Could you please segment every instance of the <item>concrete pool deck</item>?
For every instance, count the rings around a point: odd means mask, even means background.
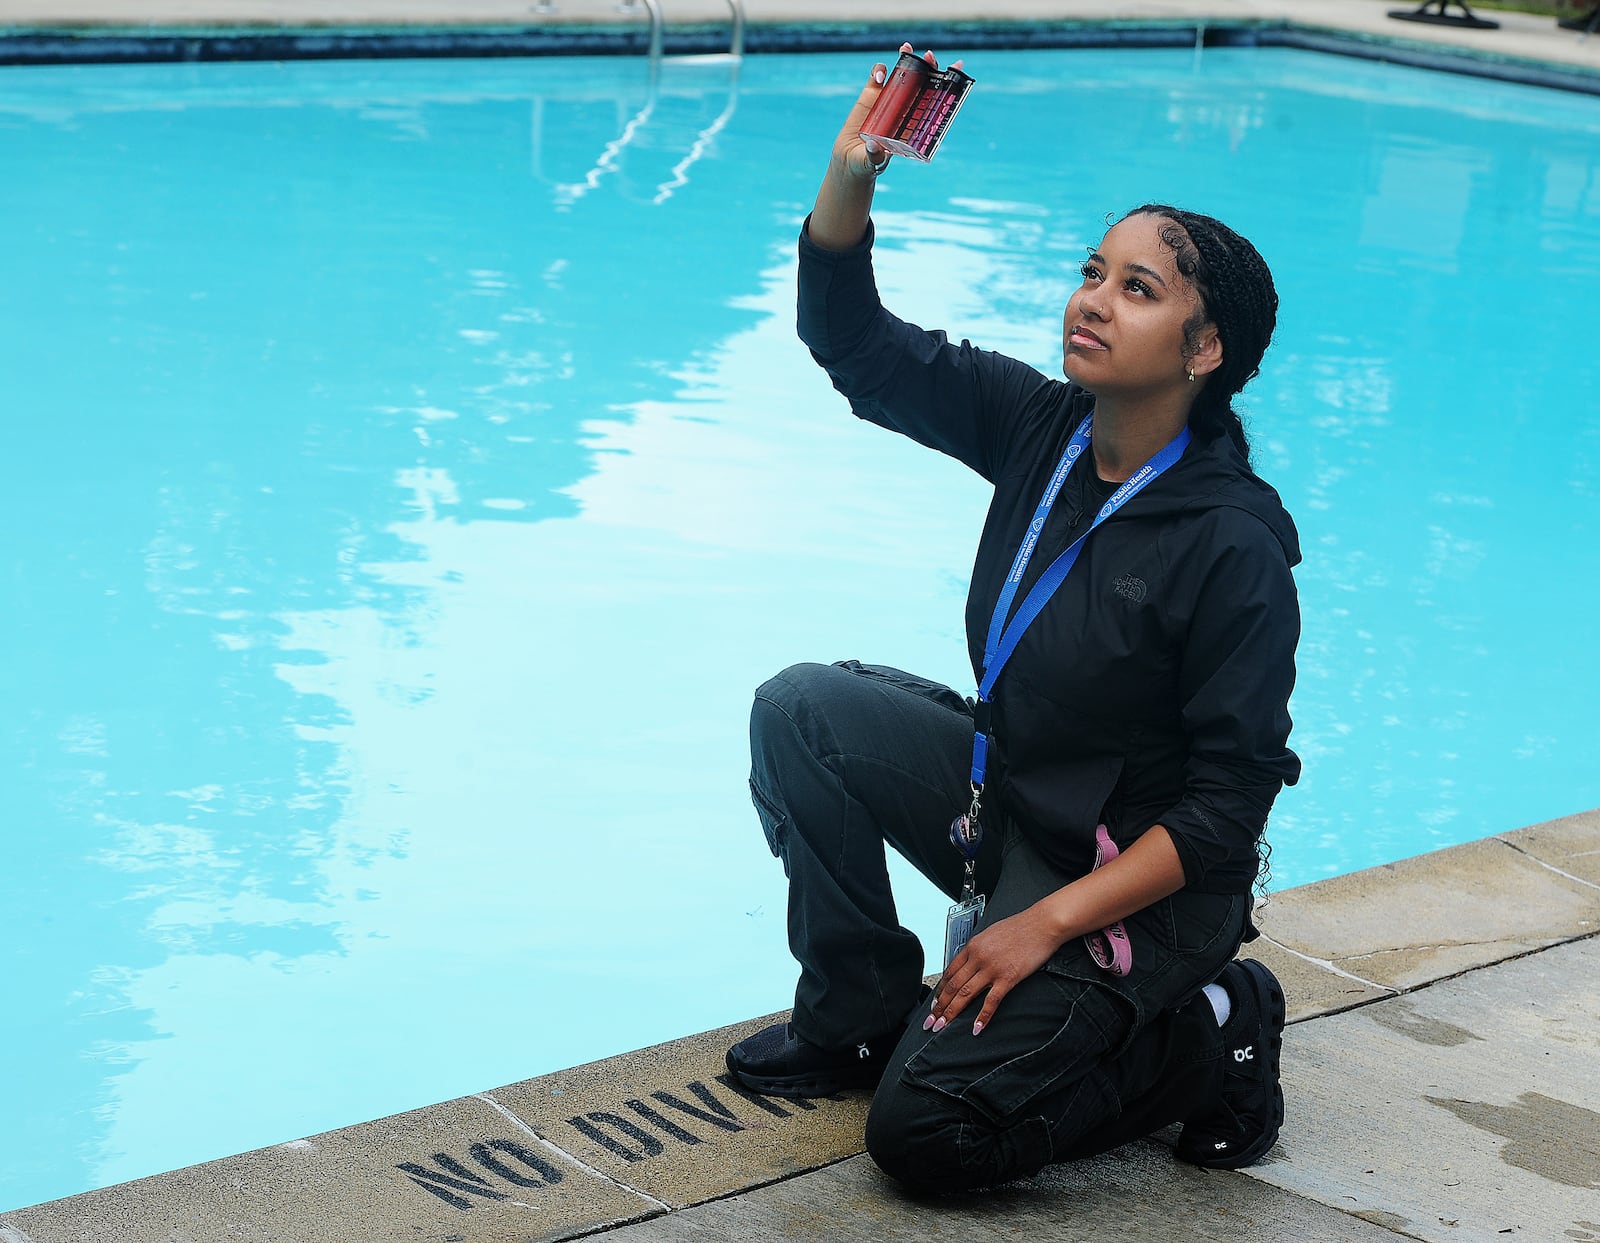
[[[736,1090],[723,1079],[722,1050],[772,1016],[422,1109],[0,1215],[0,1243],[426,1239],[470,1243],[612,1235],[619,1242],[767,1237],[889,1240],[938,1237],[1086,1240],[1508,1240],[1600,1242],[1600,810],[1280,893],[1260,914],[1264,937],[1247,950],[1279,972],[1293,1000],[1284,1071],[1290,1118],[1281,1145],[1256,1169],[1211,1174],[1176,1163],[1159,1137],[986,1195],[932,1201],[904,1196],[860,1153],[865,1094],[808,1102],[776,1101]],[[1249,0],[951,3],[749,0],[750,22],[902,23],[907,33],[960,22],[1069,21],[1164,25],[1285,23],[1386,47],[1564,67],[1600,79],[1600,45],[1547,19],[1497,11],[1498,32],[1418,25],[1386,18],[1408,0]],[[560,13],[542,14],[522,0],[0,0],[0,33],[256,27],[550,26],[639,24],[608,0],[558,0]],[[670,23],[725,23],[722,0],[663,0]]]
[[[861,1152],[866,1093],[798,1103],[738,1091],[724,1078],[724,1048],[772,1016],[384,1119],[0,1215],[3,1243],[219,1243],[223,1240],[435,1240],[444,1243],[520,1243],[612,1233],[617,1243],[766,1237],[871,1241],[954,1237],[994,1239],[1307,1241],[1378,1243],[1382,1240],[1596,1242],[1600,1237],[1600,810],[1275,894],[1259,913],[1263,937],[1247,949],[1279,974],[1292,1001],[1283,1069],[1289,1122],[1270,1157],[1247,1172],[1206,1172],[1177,1163],[1160,1137],[985,1194],[930,1200],[905,1196]]]

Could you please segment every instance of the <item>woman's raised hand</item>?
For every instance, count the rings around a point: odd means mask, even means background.
[[[860,130],[882,90],[889,71],[885,63],[874,64],[868,83],[863,87],[834,142],[828,172],[819,191],[809,227],[812,240],[827,250],[847,250],[858,243],[864,235],[871,204],[873,183],[889,162],[890,153],[860,135]],[[938,68],[932,51],[922,54],[930,66]],[[911,43],[901,44],[901,53],[913,51]]]
[[[862,89],[834,143],[832,157],[834,166],[851,176],[870,179],[882,171],[890,156],[875,143],[861,137],[860,130],[880,94],[887,79],[888,67],[881,62],[872,67],[868,83]],[[911,43],[904,43],[899,50],[903,53],[912,51]],[[932,64],[932,52],[924,54]]]
[[[863,88],[834,144],[833,160],[841,170],[855,177],[873,178],[883,171],[891,155],[870,139],[862,139],[860,130],[883,89],[889,70],[885,63],[874,64],[868,83]],[[932,68],[937,69],[937,61],[933,51],[926,51],[922,56]],[[913,46],[907,41],[899,49],[902,54],[913,52]],[[962,63],[959,59],[954,66],[959,68]]]

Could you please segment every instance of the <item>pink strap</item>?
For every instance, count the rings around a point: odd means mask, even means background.
[[[1132,966],[1132,949],[1122,921],[1117,921],[1100,931],[1088,934],[1085,941],[1091,956],[1098,966],[1116,976],[1123,977],[1128,976]],[[1096,854],[1094,866],[1096,870],[1120,854],[1105,824],[1099,824],[1096,831]]]

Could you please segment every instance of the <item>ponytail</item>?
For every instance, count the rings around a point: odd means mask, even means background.
[[[1225,435],[1231,440],[1248,468],[1252,465],[1251,445],[1240,416],[1230,402],[1220,403],[1207,400],[1209,393],[1203,391],[1190,412],[1189,425],[1192,433],[1202,441],[1209,441]]]
[[[1250,242],[1212,217],[1159,204],[1145,204],[1124,215],[1153,215],[1170,222],[1161,232],[1161,239],[1174,253],[1178,269],[1197,291],[1197,307],[1184,326],[1186,357],[1197,350],[1200,332],[1209,324],[1214,326],[1223,348],[1223,362],[1208,378],[1189,415],[1189,427],[1200,440],[1213,440],[1226,434],[1249,466],[1251,457],[1249,439],[1231,400],[1259,371],[1261,361],[1275,329],[1278,298],[1268,265]]]

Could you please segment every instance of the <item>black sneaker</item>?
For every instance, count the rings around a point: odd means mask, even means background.
[[[726,1064],[735,1078],[748,1088],[765,1095],[784,1097],[830,1096],[844,1089],[875,1089],[902,1032],[897,1029],[841,1050],[824,1049],[800,1037],[789,1023],[774,1024],[732,1045],[726,1056]]]
[[[1220,1104],[1210,1113],[1191,1119],[1184,1126],[1175,1149],[1177,1157],[1200,1167],[1233,1169],[1253,1164],[1266,1155],[1278,1138],[1286,1113],[1280,1079],[1280,1061],[1286,1014],[1284,994],[1275,976],[1261,962],[1237,959],[1226,967],[1217,981],[1229,992],[1233,1008],[1222,1030],[1226,1059]]]

